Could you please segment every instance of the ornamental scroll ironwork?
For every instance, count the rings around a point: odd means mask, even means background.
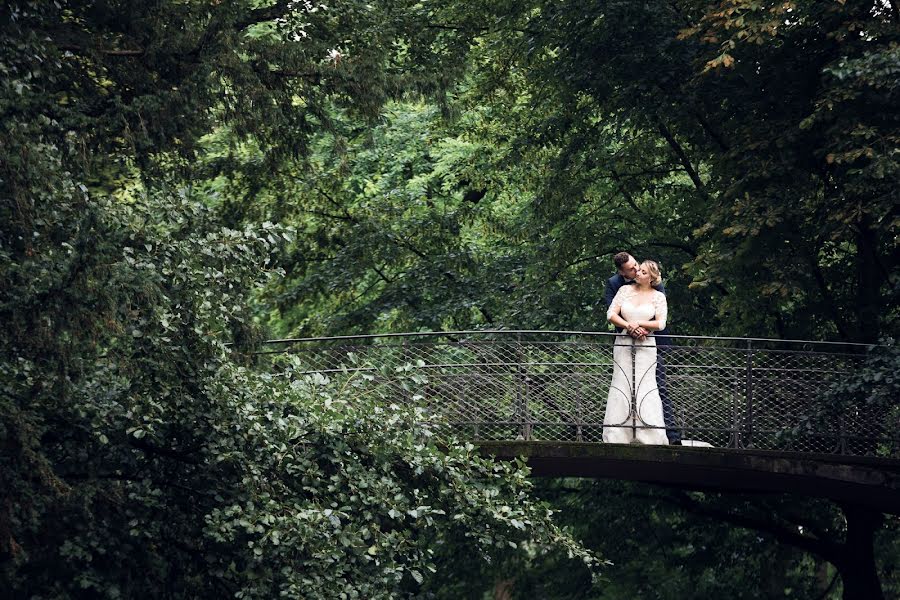
[[[605,407],[614,369],[613,346],[618,335],[610,333],[547,331],[469,331],[459,332],[395,334],[269,341],[262,354],[290,353],[296,357],[296,375],[318,373],[329,376],[369,370],[380,384],[395,387],[397,402],[412,402],[451,427],[461,438],[473,441],[531,440],[540,441],[602,442]],[[683,438],[725,448],[900,457],[900,406],[874,407],[824,400],[833,383],[851,375],[877,347],[823,342],[684,336],[670,336],[670,343],[659,352],[666,369],[665,390],[671,400],[676,428]],[[408,380],[391,374],[415,372],[419,383],[410,389]],[[637,412],[639,401],[632,389],[633,408]],[[647,350],[635,346],[634,354]]]

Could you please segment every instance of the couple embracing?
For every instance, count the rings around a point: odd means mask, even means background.
[[[603,441],[609,443],[637,443],[658,445],[681,444],[681,436],[675,425],[671,402],[666,389],[665,368],[662,358],[664,347],[669,344],[665,334],[668,306],[658,264],[650,259],[639,263],[629,253],[621,252],[613,257],[618,272],[607,281],[605,293],[608,319],[622,335],[617,336],[613,353],[614,370],[604,417]]]

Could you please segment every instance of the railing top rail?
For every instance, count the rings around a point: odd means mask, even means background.
[[[266,340],[263,344],[301,344],[318,342],[366,340],[386,338],[412,338],[447,337],[469,335],[557,335],[599,337],[614,337],[624,335],[619,333],[591,331],[543,330],[517,330],[496,329],[492,330],[462,330],[365,334],[296,338],[283,338]],[[714,340],[740,342],[779,343],[786,344],[811,344],[815,345],[866,348],[875,348],[880,346],[873,344],[849,342],[770,338],[716,336],[700,336],[667,334],[669,338],[678,339],[701,340]]]

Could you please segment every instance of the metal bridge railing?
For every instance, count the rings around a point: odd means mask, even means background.
[[[626,390],[634,421],[603,424],[614,371],[623,366],[614,359],[614,343],[627,337],[610,333],[545,331],[467,331],[274,340],[267,343],[265,354],[292,353],[300,366],[297,374],[318,372],[335,374],[371,370],[380,384],[395,388],[396,399],[412,402],[439,417],[464,438],[474,441],[521,440],[603,442],[603,427],[658,428],[650,419],[640,420],[646,388],[639,383],[652,375],[646,366],[661,358],[665,370],[664,385],[656,385],[670,398],[674,415],[674,427],[682,437],[719,447],[895,457],[900,456],[900,406],[875,408],[826,399],[825,395],[837,380],[850,376],[876,347],[854,344],[763,339],[669,336],[669,345],[631,348],[632,366],[644,365],[643,372],[633,371]],[[409,373],[410,367],[421,377],[414,394],[395,372]]]

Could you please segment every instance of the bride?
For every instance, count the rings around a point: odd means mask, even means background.
[[[628,333],[616,337],[613,353],[614,370],[604,418],[603,441],[609,443],[635,443],[660,445],[668,445],[661,401],[656,382],[657,347],[652,332],[665,328],[667,316],[666,296],[652,287],[661,283],[660,269],[656,262],[648,260],[641,263],[632,285],[623,285],[618,291],[607,313],[608,320]]]

